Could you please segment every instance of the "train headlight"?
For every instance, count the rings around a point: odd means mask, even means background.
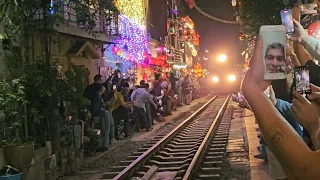
[[[214,83],[218,83],[219,81],[219,77],[215,76],[214,75],[212,79]]]
[[[232,74],[228,76],[228,79],[230,82],[234,82],[236,80],[236,76]]]

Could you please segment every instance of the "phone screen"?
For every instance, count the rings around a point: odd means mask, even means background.
[[[285,30],[284,26],[280,25],[275,25],[277,26],[262,26],[260,30],[260,33],[262,37],[263,41],[263,57],[265,68],[265,79],[271,80],[280,79],[284,79],[286,78],[285,51],[286,37]]]
[[[295,81],[295,85],[296,91],[297,91],[304,94],[310,94],[311,90],[310,86],[310,82],[309,71],[307,67],[296,67],[294,71]]]
[[[294,27],[292,14],[292,10],[290,9],[285,9],[287,10],[283,10],[280,12],[281,16],[282,23],[285,27],[285,30],[287,34],[292,34],[294,31]]]
[[[117,86],[115,85],[113,85],[113,89],[117,89]]]

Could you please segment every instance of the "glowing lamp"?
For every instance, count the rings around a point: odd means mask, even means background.
[[[223,54],[219,56],[218,59],[220,62],[225,62],[227,58],[227,56]]]
[[[320,39],[320,22],[315,22],[311,24],[308,28],[308,34],[318,39]]]
[[[216,83],[219,82],[219,78],[217,76],[213,76],[212,80],[214,80],[212,81]]]

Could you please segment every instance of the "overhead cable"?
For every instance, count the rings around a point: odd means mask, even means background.
[[[195,2],[193,2],[193,4],[196,10],[203,15],[209,18],[222,23],[231,24],[239,24],[242,22],[234,21],[230,21],[221,19],[213,16],[209,14],[208,14],[200,9],[201,8],[197,6]]]

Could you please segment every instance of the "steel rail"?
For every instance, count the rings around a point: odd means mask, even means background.
[[[203,156],[214,135],[214,131],[216,128],[220,119],[221,119],[225,110],[226,109],[231,96],[229,95],[220,109],[216,117],[212,123],[206,135],[197,151],[192,160],[186,171],[186,172],[182,180],[187,180],[191,178],[193,174],[193,173],[196,169],[196,168],[199,164],[200,163]]]
[[[115,180],[126,180],[130,179],[131,176],[134,175],[135,171],[139,169],[149,158],[157,152],[157,150],[172,139],[176,134],[180,132],[180,130],[184,128],[191,121],[198,115],[208,107],[208,105],[212,103],[219,95],[216,95],[194,113],[185,120],[169,133],[164,137],[145,152],[129,165],[122,171],[116,176],[112,179]]]

